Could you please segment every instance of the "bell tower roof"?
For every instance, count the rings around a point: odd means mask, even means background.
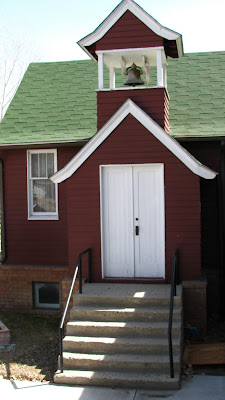
[[[144,30],[141,39],[137,34],[140,30],[136,24],[138,30],[133,32],[134,38],[133,43],[129,42],[127,45],[128,48],[156,47],[160,45],[159,40],[163,41],[163,46],[165,50],[165,55],[173,58],[177,58],[183,55],[183,48],[182,35],[174,31],[163,26],[136,3],[132,0],[122,0],[119,4],[99,26],[91,33],[79,41],[78,44],[89,56],[95,60],[97,60],[98,56],[97,52],[103,50],[109,50],[107,47],[110,40],[110,31],[112,36],[116,37],[115,30],[116,32],[115,26],[119,26],[118,32],[121,37],[121,31],[119,31],[126,23],[126,17],[131,14],[134,19],[135,16],[139,24],[142,23]],[[115,40],[111,45],[110,50],[121,49],[126,47],[126,41],[120,40]],[[120,20],[121,27],[118,25]],[[148,44],[151,40],[151,45]],[[151,37],[149,36],[151,31]]]

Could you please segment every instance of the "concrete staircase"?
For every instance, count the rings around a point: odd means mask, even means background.
[[[170,285],[128,284],[100,284],[92,283],[83,285],[83,294],[76,294],[74,298],[74,305],[70,314],[70,319],[66,327],[66,335],[63,340],[63,354],[64,372],[57,371],[54,378],[55,383],[78,385],[89,385],[153,389],[178,389],[180,385],[180,374],[182,339],[182,322],[181,287],[178,287],[178,294],[174,299],[173,328],[173,345],[175,378],[170,378],[168,343],[168,325],[170,290]]]

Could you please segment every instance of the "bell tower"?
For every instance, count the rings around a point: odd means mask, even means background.
[[[164,129],[169,133],[169,98],[167,90],[167,57],[177,58],[183,55],[183,47],[181,35],[161,25],[132,0],[123,0],[99,26],[95,31],[79,41],[78,43],[90,57],[98,63],[98,83],[97,94],[98,116],[98,129],[100,129],[107,121],[122,105],[129,98],[140,107]]]

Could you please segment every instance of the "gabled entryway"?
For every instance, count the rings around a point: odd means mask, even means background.
[[[57,184],[68,179],[68,225],[69,251],[71,274],[74,269],[74,256],[84,248],[91,247],[94,255],[93,268],[93,281],[98,282],[108,278],[160,278],[170,282],[170,270],[172,262],[172,256],[176,248],[180,249],[182,254],[181,265],[181,279],[188,279],[193,270],[195,279],[199,279],[200,271],[200,225],[199,176],[208,179],[213,179],[217,174],[200,163],[138,106],[129,98],[98,132],[65,167],[50,178]],[[190,225],[187,220],[192,221],[195,237],[190,231]]]
[[[101,184],[102,254],[102,272],[103,278],[114,277],[156,277],[165,278],[165,245],[164,212],[164,168],[162,164],[150,164],[148,165],[137,165],[105,166],[101,166]]]

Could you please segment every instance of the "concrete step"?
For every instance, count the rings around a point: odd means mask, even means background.
[[[173,325],[173,345],[175,378],[171,379],[170,374],[168,343],[168,329],[170,285],[122,284],[84,284],[82,295],[78,294],[74,295],[74,305],[70,314],[70,320],[67,325],[65,338],[63,340],[63,355],[64,373],[57,372],[54,378],[55,383],[83,385],[93,385],[117,387],[156,389],[179,389],[180,375],[180,368],[182,312],[181,287],[174,302]]]
[[[96,353],[106,354],[111,353],[125,353],[144,354],[148,353],[155,354],[168,354],[168,338],[125,337],[93,337],[71,336],[66,336],[63,340],[63,351],[72,352],[95,354]],[[179,338],[174,338],[173,343],[173,348],[174,354],[179,354],[180,348],[180,342]]]
[[[169,390],[178,389],[180,385],[179,377],[169,378],[167,374],[142,374],[144,373],[139,374],[134,372],[126,372],[118,370],[116,371],[110,371],[74,370],[66,370],[61,374],[58,370],[54,378],[55,383],[67,384],[74,385],[82,385],[105,386],[116,387],[150,389],[154,389]]]
[[[111,354],[96,354],[76,353],[64,352],[63,357],[63,365],[66,370],[104,370],[115,371],[118,369],[129,371],[138,370],[140,374],[141,369],[143,373],[163,372],[169,374],[170,369],[169,360],[169,355],[135,354],[134,353],[130,354],[115,353]],[[176,355],[174,358],[174,370],[177,374],[180,366],[180,361],[179,356]]]
[[[127,297],[121,297],[108,297],[104,298],[104,305],[108,307],[108,306],[112,305],[115,307],[119,306],[128,307],[136,307],[134,308],[140,307],[145,308],[143,307],[160,306],[165,306],[169,307],[170,301],[169,297],[160,298],[156,297],[152,298]],[[77,293],[75,296],[75,301],[76,305],[85,306],[95,306],[97,307],[102,305],[102,297],[98,296],[89,296]],[[181,306],[181,296],[174,296],[174,306]]]
[[[118,322],[110,321],[112,322],[98,321],[88,321],[70,321],[67,323],[66,332],[67,335],[88,336],[115,336],[119,337],[124,336],[132,336],[136,337],[141,336],[156,336],[158,337],[167,336],[168,332],[168,321],[133,322]],[[173,326],[173,336],[180,334],[181,326],[181,321],[174,321]]]
[[[130,321],[138,321],[142,322],[159,320],[160,321],[164,320],[168,320],[169,314],[169,309],[166,307],[157,306],[153,306],[149,309],[140,307],[136,308],[109,308],[105,307],[105,305],[98,308],[94,306],[79,306],[75,305],[71,310],[70,314],[70,318],[73,320],[105,321],[121,321],[125,322]],[[173,320],[175,321],[180,321],[181,307],[174,307]]]

